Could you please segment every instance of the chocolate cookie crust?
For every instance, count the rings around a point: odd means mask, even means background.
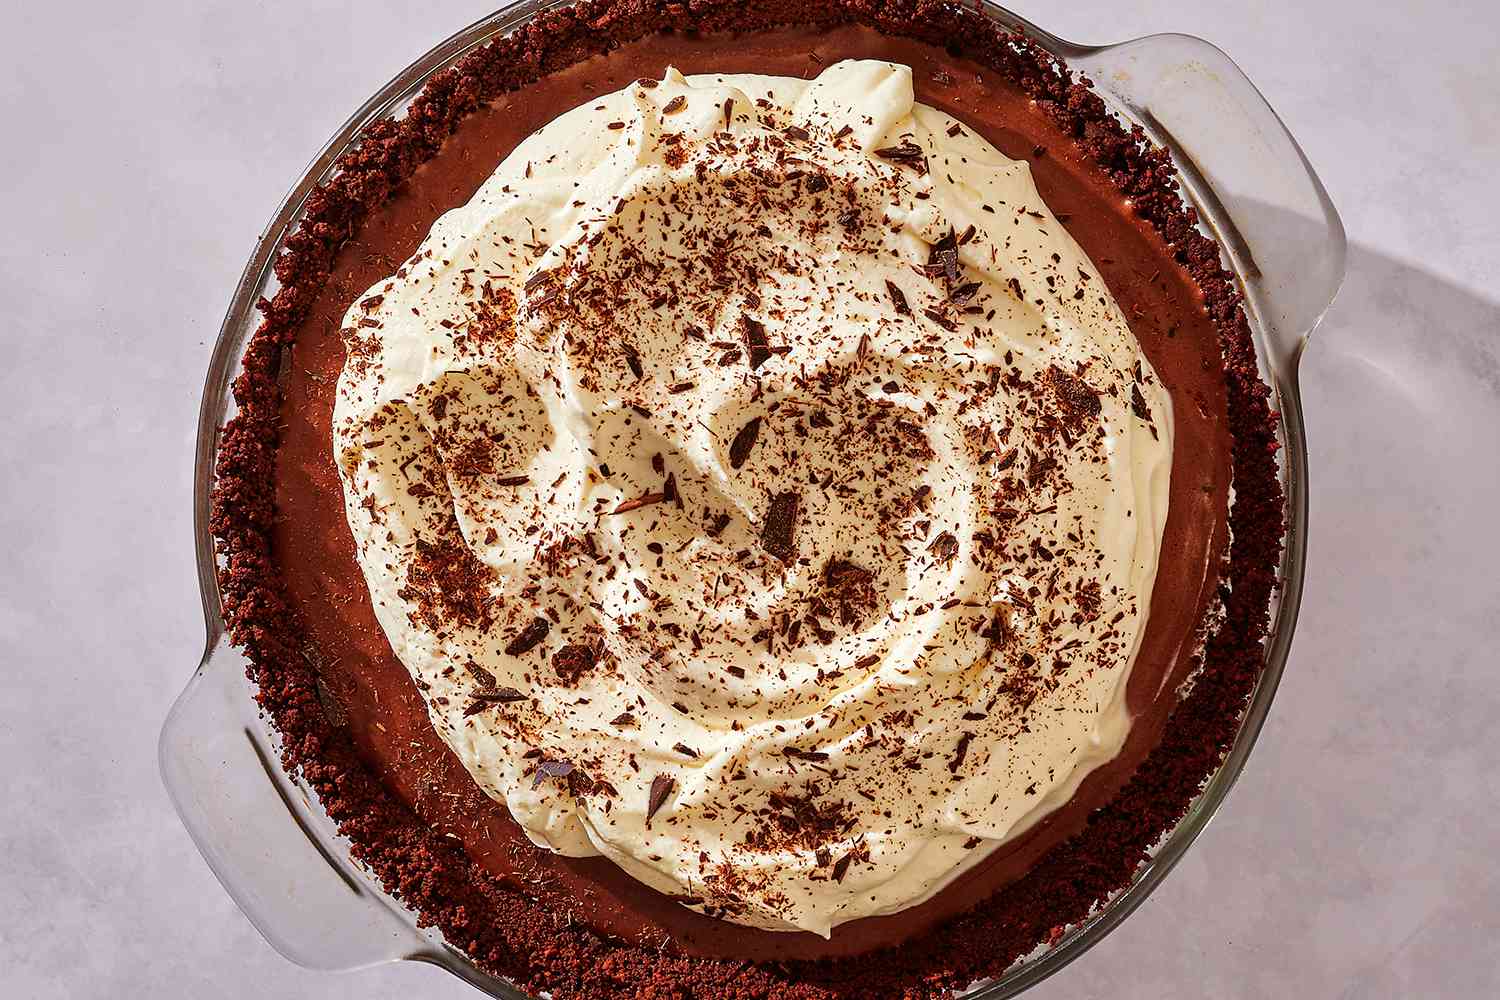
[[[938,5],[822,0],[806,3],[663,5],[596,0],[541,16],[517,34],[484,47],[432,80],[403,121],[373,124],[328,185],[310,196],[305,218],[275,268],[280,286],[246,352],[234,390],[240,413],[226,426],[220,450],[212,527],[221,549],[220,587],[231,636],[248,653],[260,703],[284,738],[284,765],[302,774],[352,844],[352,854],[385,885],[484,967],[524,986],[566,997],[624,994],[715,997],[936,996],[1001,971],[1037,943],[1054,937],[1129,879],[1148,849],[1181,815],[1234,738],[1242,708],[1261,668],[1268,603],[1282,536],[1282,499],[1276,475],[1274,424],[1233,280],[1177,193],[1169,157],[1123,129],[1084,82],[1070,80],[1052,58],[1024,37],[1006,34],[981,16]],[[328,277],[339,248],[475,108],[548,73],[653,31],[750,31],[786,24],[857,22],[940,46],[950,39],[965,39],[961,52],[1019,87],[1095,161],[1166,241],[1198,285],[1217,330],[1225,366],[1235,474],[1234,539],[1225,585],[1225,619],[1207,645],[1204,669],[1169,724],[1163,742],[1114,801],[1094,814],[1084,832],[1050,851],[1027,877],[1009,886],[979,910],[892,952],[816,964],[759,965],[679,957],[608,941],[579,926],[554,927],[549,913],[478,866],[391,796],[325,714],[304,631],[285,593],[271,550],[281,355]]]

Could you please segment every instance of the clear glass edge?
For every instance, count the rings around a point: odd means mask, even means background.
[[[1142,904],[1203,831],[1238,778],[1263,727],[1286,664],[1300,604],[1305,566],[1309,501],[1305,429],[1296,375],[1302,347],[1317,323],[1300,333],[1297,349],[1275,364],[1262,342],[1262,362],[1279,411],[1288,525],[1272,634],[1266,646],[1266,666],[1251,697],[1235,741],[1223,763],[1201,791],[1187,814],[1165,837],[1132,882],[1056,942],[1014,964],[1000,979],[973,987],[966,995],[974,1000],[1002,1000],[1026,990],[1081,956]],[[476,47],[548,9],[567,5],[573,0],[526,0],[503,7],[461,30],[413,62],[357,110],[314,157],[263,230],[236,287],[210,359],[199,418],[195,463],[194,528],[199,582],[205,618],[205,645],[193,678],[172,708],[174,716],[213,663],[224,629],[216,575],[216,556],[209,526],[210,496],[220,429],[231,414],[230,387],[247,340],[257,326],[256,303],[271,278],[271,268],[285,236],[296,223],[307,195],[330,175],[334,163],[368,123],[399,110],[437,72]],[[437,965],[483,991],[506,1000],[526,1000],[526,994],[475,967],[460,951],[446,944],[436,932],[416,930],[414,916],[362,874],[372,894],[407,917],[413,934],[411,950],[391,957]],[[982,12],[1008,27],[1019,29],[1066,62],[1083,58],[1093,61],[1115,49],[1152,43],[1156,35],[1101,46],[1071,43],[986,0]],[[1329,252],[1338,255],[1340,274],[1346,249],[1342,224],[1307,157],[1282,125],[1324,206],[1329,227]],[[170,779],[165,725],[159,751],[161,771],[174,805],[181,813],[180,792]],[[1242,73],[1241,78],[1269,112],[1270,106]],[[214,872],[233,897],[239,897],[222,873]],[[268,745],[275,743],[274,733],[264,733]],[[207,861],[212,852],[199,842]]]

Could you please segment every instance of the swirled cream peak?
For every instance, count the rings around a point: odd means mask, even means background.
[[[440,218],[417,254],[351,308],[333,429],[349,522],[379,621],[428,703],[432,723],[488,794],[503,802],[533,842],[568,855],[604,854],[640,880],[705,912],[759,927],[827,933],[840,922],[913,906],[1069,798],[1085,774],[1117,753],[1130,724],[1122,692],[1146,619],[1166,511],[1172,424],[1168,401],[1095,269],[1038,197],[1026,164],[1009,160],[946,114],[915,103],[908,67],[860,60],[831,66],[814,80],[666,73],[568,112],[521,144],[466,205]]]

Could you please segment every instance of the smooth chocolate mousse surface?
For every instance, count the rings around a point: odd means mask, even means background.
[[[317,706],[302,695],[288,722],[288,690],[268,682],[274,657],[249,642],[268,710],[289,736],[305,735],[302,715],[322,709],[316,749],[289,746],[289,762],[311,769],[315,786],[358,764],[360,796],[394,795],[362,818],[331,788],[323,799],[356,840],[386,837],[363,852],[379,874],[418,864],[388,852],[430,849],[421,827],[465,853],[432,864],[468,874],[471,904],[493,903],[492,913],[431,913],[454,943],[497,971],[574,995],[601,995],[565,986],[551,965],[496,943],[478,923],[511,918],[528,901],[539,917],[536,935],[565,934],[569,956],[578,952],[577,934],[639,961],[659,953],[781,963],[852,956],[904,944],[911,968],[891,967],[879,990],[907,981],[937,993],[976,971],[983,956],[957,960],[950,943],[954,917],[973,936],[978,914],[1046,894],[1046,887],[1024,885],[1092,855],[1078,852],[1104,811],[1127,809],[1144,794],[1140,767],[1176,727],[1180,684],[1199,662],[1206,621],[1221,599],[1228,551],[1231,471],[1279,533],[1280,493],[1233,467],[1245,446],[1231,395],[1244,395],[1244,356],[1224,360],[1226,309],[1205,297],[1205,261],[1164,238],[1159,220],[1144,218],[1121,188],[1122,177],[1101,167],[1098,152],[1020,85],[994,69],[925,43],[846,25],[774,28],[739,34],[653,34],[551,73],[477,109],[342,243],[322,285],[310,290],[280,334],[278,438],[274,443],[273,495],[256,498],[273,506],[265,563],[293,628],[273,653],[289,645],[316,668]],[[862,919],[836,928],[831,938],[755,930],[694,913],[641,885],[603,858],[568,859],[530,844],[501,804],[486,797],[432,729],[423,700],[375,620],[347,524],[330,441],[334,388],[345,357],[339,327],[350,303],[414,252],[439,214],[464,203],[518,142],[563,111],[673,65],[685,73],[744,72],[807,77],[843,58],[884,59],[912,66],[918,99],[960,118],[1011,158],[1027,160],[1046,203],[1098,266],[1173,402],[1175,429],[1171,502],[1146,635],[1128,686],[1134,728],[1121,755],[1087,779],[1072,801],[925,904],[892,916]],[[816,989],[796,973],[701,995],[826,995],[872,979],[891,953],[857,973],[822,964]],[[1025,943],[1016,917],[994,915],[992,974],[1054,927],[1041,912]],[[1193,785],[1216,763],[1248,685],[1202,708],[1230,719],[1210,734]],[[1091,862],[1120,884],[1148,843],[1113,844],[1119,856]],[[1231,607],[1227,618],[1252,634],[1233,638],[1241,674],[1264,606],[1247,627]],[[235,627],[245,581],[226,569],[226,608]],[[220,497],[217,526],[225,548],[234,549],[222,520],[236,499]],[[245,445],[230,427],[220,474]],[[421,909],[424,895],[408,885],[392,886]],[[409,830],[376,830],[405,811]],[[1185,750],[1160,776],[1178,781]],[[1193,792],[1175,791],[1178,813]],[[1209,671],[1222,636],[1208,645]]]

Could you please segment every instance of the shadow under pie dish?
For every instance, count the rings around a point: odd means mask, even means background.
[[[275,269],[280,286],[243,356],[235,415],[220,438],[213,512],[224,614],[284,752],[367,870],[480,968],[533,991],[592,996],[661,988],[701,996],[939,995],[996,977],[1127,885],[1233,744],[1258,677],[1284,531],[1276,429],[1234,279],[1175,191],[1170,157],[1124,131],[1097,95],[1062,76],[1045,49],[975,13],[855,6],[686,12],[604,5],[549,11],[430,80],[401,122],[376,122],[308,201]],[[570,240],[503,222],[513,200],[586,173],[557,163],[591,144],[653,157],[654,173],[595,230],[573,217]],[[1153,516],[1150,463],[1114,463],[1144,491],[1122,507],[1108,466],[1131,438],[1170,462]],[[1092,746],[1040,762],[1037,708],[1076,720]],[[532,163],[507,156],[564,111],[600,112]],[[1123,558],[1096,542],[1103,507],[1133,526]],[[1125,334],[1080,360],[1065,327],[1108,328]],[[444,220],[473,266],[445,259],[435,221],[465,204],[485,210]],[[403,384],[401,361],[418,350],[450,353]],[[878,117],[907,80],[897,132]],[[548,342],[566,362],[566,378],[534,359]],[[610,200],[587,185],[578,198],[581,217]],[[1043,801],[996,809],[986,790]],[[944,500],[984,495],[977,518]],[[439,286],[464,308],[445,314],[431,297]]]

